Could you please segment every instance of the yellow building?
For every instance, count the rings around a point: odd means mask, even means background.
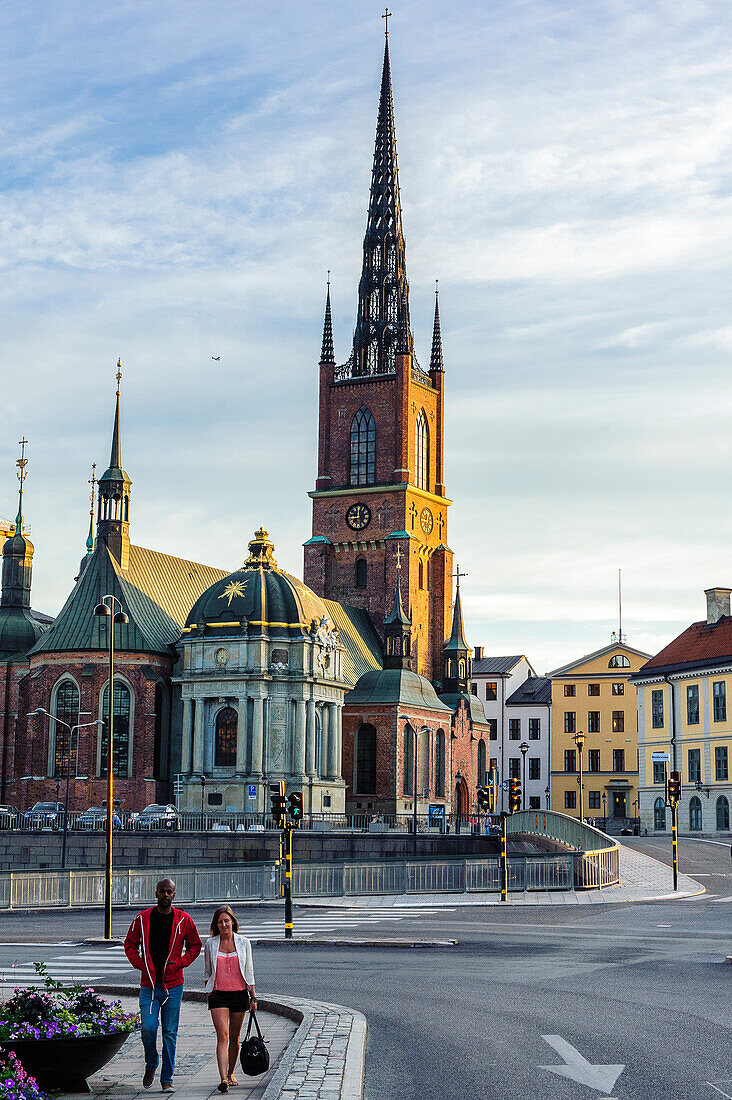
[[[665,807],[665,769],[681,771],[683,793],[678,814],[679,832],[729,835],[732,792],[729,769],[732,752],[732,700],[728,706],[732,685],[732,619],[730,615],[730,588],[707,589],[707,618],[690,626],[641,668],[633,678],[637,688],[639,745],[639,784],[642,830],[659,833],[671,828],[670,812]],[[651,757],[666,752],[669,757],[668,765]]]
[[[551,681],[551,809],[573,816],[580,817],[580,748],[582,744],[583,796],[583,816],[618,830],[637,817],[638,752],[636,688],[628,679],[647,661],[648,655],[623,643],[613,643],[549,673]]]

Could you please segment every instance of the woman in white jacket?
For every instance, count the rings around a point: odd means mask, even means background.
[[[217,1062],[221,1080],[217,1090],[223,1093],[228,1091],[229,1086],[238,1084],[234,1072],[239,1051],[239,1037],[246,1010],[255,1012],[257,1007],[251,943],[245,936],[238,934],[238,923],[232,910],[227,904],[217,908],[211,921],[210,936],[204,947],[204,986],[217,1037]]]

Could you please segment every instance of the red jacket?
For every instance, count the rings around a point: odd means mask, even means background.
[[[202,944],[194,922],[191,917],[182,910],[173,908],[173,925],[170,948],[164,971],[163,986],[167,989],[184,984],[182,970],[196,960],[202,948]],[[124,950],[132,966],[141,971],[141,985],[154,989],[155,981],[155,971],[149,948],[150,916],[152,908],[139,912],[131,924],[124,942]]]

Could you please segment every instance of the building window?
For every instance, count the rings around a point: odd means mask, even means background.
[[[623,682],[612,682],[612,696],[619,696],[624,695],[624,686],[625,686]]]
[[[424,590],[424,564],[421,559],[418,564],[418,586],[420,590]],[[477,689],[476,692],[477,695]]]
[[[589,683],[588,686],[588,696],[593,697],[600,697],[600,687],[599,683]]]
[[[620,733],[624,732],[624,711],[612,711],[612,733]]]
[[[666,775],[666,767],[664,762],[653,761],[653,784],[661,784],[665,783]]]
[[[588,732],[593,733],[600,733],[600,712],[594,711],[588,711]]]
[[[689,823],[690,831],[702,831],[702,807],[701,800],[696,796],[691,798],[689,806]]]
[[[730,809],[728,799],[724,796],[718,796],[716,803],[716,827],[718,831],[727,832],[730,828]]]
[[[726,721],[726,681],[713,682],[713,706],[714,722],[720,722]]]
[[[113,776],[127,777],[129,773],[129,752],[131,697],[129,689],[125,684],[115,679],[114,686],[114,736],[112,757],[113,761]],[[102,718],[105,722],[102,727],[101,744],[100,775],[107,775],[108,724],[109,714],[109,684],[104,689],[103,697]]]
[[[364,722],[357,730],[356,753],[356,794],[376,794],[376,751],[377,731],[373,725]]]
[[[729,779],[728,766],[728,748],[725,746],[715,746],[715,779],[719,781],[725,781]]]
[[[541,762],[539,758],[529,758],[528,763],[528,778],[531,780],[541,780]]]
[[[519,758],[509,758],[509,778],[519,779],[521,778],[520,767],[521,762]]]
[[[425,490],[429,489],[429,430],[424,410],[421,410],[416,420],[415,433],[415,482],[417,487]]]
[[[613,772],[625,772],[625,749],[613,749]]]
[[[564,752],[564,772],[576,772],[576,751],[573,749],[566,749]]]
[[[564,697],[574,697],[576,694],[576,686],[572,684],[564,684]]]
[[[472,694],[477,697],[478,697],[478,686],[475,682],[470,685],[471,694]]]
[[[230,707],[226,707],[219,711],[216,717],[214,748],[214,766],[230,768],[236,766],[236,750],[238,719],[236,711]]]
[[[485,743],[482,739],[478,741],[477,754],[477,781],[480,786],[484,785],[486,781],[486,747]]]
[[[486,696],[485,696],[488,701],[497,699],[497,682],[486,682]]]
[[[403,794],[409,796],[414,796],[414,732],[410,724],[406,724],[404,729],[403,738]]]
[[[489,740],[497,740],[497,719],[488,719],[489,735]]]
[[[625,655],[615,655],[609,660],[608,665],[609,668],[617,668],[624,667],[622,668],[630,667],[630,662]]]
[[[357,559],[355,569],[355,586],[358,588],[367,588],[367,563],[365,558],[361,557]]]
[[[663,798],[659,797],[654,800],[654,830],[659,831],[666,831],[666,807]]]
[[[564,803],[565,809],[576,809],[576,792],[572,790],[564,791]]]
[[[529,740],[539,740],[541,735],[541,720],[538,718],[531,718],[528,720],[529,724]]]
[[[352,421],[350,437],[351,452],[350,457],[350,483],[353,486],[370,485],[375,483],[375,423],[372,414],[363,404]]]
[[[54,766],[53,775],[58,776],[66,776],[67,770],[72,769],[76,772],[76,761],[78,746],[78,731],[71,749],[71,761],[69,757],[69,744],[70,730],[57,723],[51,723],[52,727],[50,734],[54,739]],[[72,680],[63,680],[57,688],[55,699],[54,712],[56,718],[70,727],[77,725],[79,718],[79,689]]]
[[[564,733],[575,733],[576,729],[576,717],[575,712],[564,712]]]
[[[509,721],[509,740],[520,740],[521,736],[521,720],[516,718],[511,718]]]
[[[664,724],[664,716],[663,693],[662,689],[652,691],[651,695],[652,703],[652,728],[663,728]]]
[[[540,809],[540,796],[529,796],[528,804],[528,808],[532,810],[536,810]]]
[[[162,683],[157,683],[155,689],[155,706],[153,760],[153,778],[159,780],[164,778],[162,762],[163,750],[163,729],[165,705],[165,693]]]
[[[442,729],[438,729],[436,737],[435,776],[434,780],[435,788],[435,797],[440,798],[445,798],[445,761],[446,757],[445,742],[445,734]]]
[[[689,782],[701,781],[701,750],[697,748],[688,750],[688,774]]]
[[[590,749],[588,752],[588,772],[598,772],[601,770],[600,763],[600,749]]]
[[[601,798],[600,791],[588,791],[588,809],[595,809],[599,810],[601,806]]]
[[[687,724],[699,724],[699,684],[687,685],[686,691],[687,713]]]

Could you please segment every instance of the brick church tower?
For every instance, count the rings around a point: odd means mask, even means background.
[[[304,580],[318,595],[367,610],[383,636],[383,621],[397,582],[397,564],[401,564],[401,587],[412,621],[412,668],[432,680],[441,678],[441,648],[450,628],[452,555],[447,545],[447,500],[443,478],[444,378],[438,301],[436,295],[430,371],[423,370],[414,355],[400,198],[387,31],[366,232],[352,352],[346,364],[336,366],[332,335],[330,285],[327,296],[320,369],[318,474],[313,499],[313,536],[305,545]]]

